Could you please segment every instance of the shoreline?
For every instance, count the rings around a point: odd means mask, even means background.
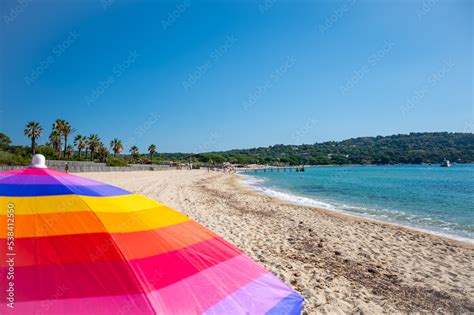
[[[298,202],[268,194],[263,191],[258,190],[257,187],[244,183],[245,179],[253,176],[246,174],[239,173],[235,174],[239,177],[239,184],[246,188],[250,189],[253,192],[293,205],[313,208],[335,213],[364,220],[369,220],[376,223],[392,225],[401,228],[403,228],[418,232],[429,234],[435,236],[440,237],[474,246],[474,240],[466,237],[458,236],[451,234],[434,231],[420,227],[412,226],[397,222],[385,221],[383,219],[375,218],[368,216],[334,208],[325,207],[324,205],[320,206],[302,202]],[[267,188],[267,190],[286,195],[295,197],[299,199],[305,199],[323,204],[325,202],[320,202],[311,198],[297,195],[292,193],[282,192]]]
[[[238,176],[228,173],[197,170],[172,170],[167,172],[144,172],[124,173],[89,173],[80,175],[111,184],[154,199],[182,212],[213,231],[243,251],[301,294],[305,299],[304,314],[327,313],[361,313],[368,314],[422,312],[468,313],[474,311],[474,290],[472,262],[474,258],[474,245],[386,223],[382,223],[318,208],[295,205],[263,195],[241,184]]]
[[[299,165],[287,166],[282,166],[260,165],[246,167],[242,167],[237,169],[237,173],[242,173],[249,172],[257,170],[265,170],[263,169],[269,170],[273,169],[296,168],[302,166],[306,168],[329,167],[357,167],[362,166],[366,167],[371,166],[371,167],[402,166],[433,166],[440,167],[440,163],[421,163],[417,164],[413,163],[401,163],[397,164],[306,164],[298,166]],[[474,164],[474,162],[454,162],[450,165],[470,165]]]

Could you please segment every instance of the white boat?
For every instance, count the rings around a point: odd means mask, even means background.
[[[451,165],[450,161],[446,159],[439,165],[442,167],[450,167]]]

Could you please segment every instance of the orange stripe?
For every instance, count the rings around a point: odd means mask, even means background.
[[[99,233],[125,233],[152,230],[191,220],[191,219],[180,213],[165,207],[160,207],[131,212],[103,213],[95,213],[90,211],[55,213],[46,213],[27,215],[17,215],[14,217],[15,223],[14,232],[16,238],[65,235]],[[0,218],[0,227],[5,227],[0,230],[0,238],[7,238],[7,215],[2,215]]]
[[[87,210],[87,212],[50,213],[46,214],[24,215],[15,215],[15,226],[14,228],[15,238],[26,238],[38,236],[63,235],[97,233],[102,233],[107,232],[104,226],[99,221],[95,214]],[[7,226],[7,220],[6,216],[0,216],[0,226],[5,227]],[[7,228],[0,229],[0,238],[6,238],[7,232]]]
[[[113,239],[125,255],[127,259],[136,259],[165,253],[207,240],[218,236],[193,220],[152,231],[144,232],[117,234],[113,234]]]
[[[15,266],[53,265],[80,264],[113,261],[140,259],[170,252],[190,246],[216,237],[216,235],[199,224],[193,221],[188,221],[183,223],[177,224],[159,229],[140,232],[113,234],[101,233],[93,234],[70,235],[30,238],[20,238],[15,241]],[[0,260],[0,267],[7,267],[7,260]]]

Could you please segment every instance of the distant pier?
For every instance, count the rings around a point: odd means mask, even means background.
[[[305,172],[305,166],[286,166],[284,167],[268,167],[250,170],[249,170],[245,172],[249,172],[250,171],[255,173],[260,172]]]

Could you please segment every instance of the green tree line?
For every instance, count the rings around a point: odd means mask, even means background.
[[[35,121],[31,121],[26,124],[24,128],[24,135],[30,140],[31,146],[29,147],[11,145],[11,139],[4,133],[0,132],[0,165],[29,165],[32,155],[36,153],[40,153],[50,160],[54,159],[105,162],[109,165],[120,166],[125,166],[131,163],[143,163],[148,164],[161,162],[156,158],[157,148],[155,144],[151,144],[148,149],[149,156],[140,154],[137,146],[133,145],[130,149],[131,155],[121,155],[124,149],[124,145],[120,139],[116,138],[110,141],[110,146],[105,145],[97,133],[86,136],[77,133],[70,123],[62,119],[57,119],[52,125],[50,133],[46,140],[43,144],[39,144],[40,139],[44,137],[44,129],[40,123]]]
[[[429,132],[370,137],[361,137],[340,141],[331,141],[311,144],[293,145],[285,145],[281,144],[265,147],[193,154],[189,153],[158,153],[156,145],[150,144],[147,154],[140,153],[137,145],[132,145],[129,149],[128,154],[124,154],[124,146],[121,140],[117,138],[112,139],[109,146],[105,146],[98,134],[92,134],[85,136],[76,133],[75,129],[67,122],[58,118],[53,124],[48,140],[44,144],[38,145],[38,141],[44,136],[42,126],[36,122],[30,122],[25,125],[24,134],[30,139],[31,147],[17,146],[12,146],[10,138],[5,133],[0,133],[0,164],[7,165],[29,165],[32,152],[42,153],[49,159],[86,160],[104,162],[110,165],[122,166],[131,163],[154,163],[159,164],[163,162],[184,163],[191,163],[199,165],[218,165],[225,162],[244,165],[252,164],[271,165],[298,165],[389,164],[407,164],[438,163],[446,159],[458,163],[474,163],[474,133]]]
[[[160,154],[162,160],[183,160],[191,158],[192,160],[204,163],[217,163],[228,162],[238,164],[306,165],[379,164],[407,164],[438,163],[446,159],[459,163],[474,163],[474,133],[425,132],[427,133],[420,133],[401,134],[388,136],[364,137],[354,138],[342,141],[332,141],[312,144],[294,145],[285,145],[281,144],[265,147],[196,154],[194,155],[180,153]]]

